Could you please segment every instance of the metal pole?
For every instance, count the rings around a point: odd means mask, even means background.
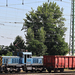
[[[6,6],[8,6],[8,0],[6,0]]]
[[[69,43],[69,55],[70,55],[71,43],[71,15],[70,18],[70,32]]]
[[[72,55],[74,55],[74,0],[73,1],[73,17],[72,28]]]
[[[24,0],[22,0],[22,5],[24,5]]]

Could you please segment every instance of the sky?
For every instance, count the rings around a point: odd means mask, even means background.
[[[21,31],[24,21],[25,20],[22,20],[26,18],[25,14],[28,13],[29,13],[29,10],[30,12],[32,7],[34,10],[37,10],[37,7],[41,5],[46,2],[48,2],[48,0],[0,0],[0,45],[2,45],[9,46],[11,42],[12,43],[13,43],[16,37],[16,36],[20,35],[18,36],[22,36],[22,37],[26,42],[25,35],[26,33],[23,31]],[[67,30],[65,34],[66,34],[65,39],[66,42],[69,43],[70,27],[70,20],[71,6],[71,0],[61,0],[63,1],[57,0],[49,0],[49,3],[51,1],[52,2],[53,1],[57,3],[60,7],[61,9],[63,6],[64,11],[63,12],[63,17],[66,18],[65,25],[66,28],[67,26]]]

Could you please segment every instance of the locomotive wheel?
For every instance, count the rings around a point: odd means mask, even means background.
[[[30,71],[33,72],[33,70]]]
[[[37,67],[35,67],[35,72],[37,72]]]
[[[9,72],[12,73],[12,71]]]
[[[6,74],[8,71],[6,67],[4,71]]]
[[[60,72],[63,72],[64,70],[65,69],[60,69]]]
[[[49,73],[51,73],[51,70],[48,70]]]
[[[1,71],[0,71],[1,74],[3,72]]]
[[[14,72],[16,73],[20,72],[20,68],[16,68],[18,69]]]
[[[41,74],[43,71],[46,71],[46,69],[43,68],[40,71]],[[50,70],[52,70],[50,69]],[[51,72],[51,71],[50,72]]]
[[[55,69],[54,72],[57,73],[59,71]]]
[[[51,73],[51,69],[49,68],[47,69],[49,73]]]
[[[15,73],[18,73],[20,71],[15,71]]]
[[[19,67],[17,71],[20,72],[20,68]]]
[[[6,73],[9,71],[6,71],[8,70],[4,71]]]
[[[40,73],[42,73],[42,70],[40,70]]]
[[[28,71],[29,70],[26,70],[26,74]]]
[[[12,73],[13,69],[12,71],[12,67],[10,67],[10,73]]]
[[[1,65],[0,68],[0,73],[2,73],[1,69]]]

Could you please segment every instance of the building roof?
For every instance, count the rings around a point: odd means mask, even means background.
[[[32,52],[21,52],[25,55],[32,55]]]

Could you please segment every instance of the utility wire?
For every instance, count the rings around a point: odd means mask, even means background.
[[[58,1],[66,3],[72,3],[70,2],[69,2],[61,0],[55,0],[53,1]]]
[[[16,9],[19,10],[19,8],[10,7],[8,6],[8,2],[7,3],[8,8],[13,8],[13,9]],[[15,23],[15,24],[17,23],[18,24],[17,22],[6,22],[6,23]],[[24,10],[24,9],[20,9],[20,10]],[[25,4],[28,4],[28,3],[25,3]],[[69,15],[66,15],[66,16],[69,16]],[[33,3],[35,3],[34,1]],[[65,15],[63,15],[64,17]],[[64,1],[61,1],[64,2]],[[8,1],[8,0],[7,0]],[[23,1],[23,0],[22,1]],[[66,3],[66,2],[65,2]],[[69,3],[69,2],[68,2]],[[29,3],[30,4],[30,3]],[[2,7],[2,6],[1,7]],[[4,6],[5,7],[5,6]],[[26,9],[25,9],[26,10]]]

